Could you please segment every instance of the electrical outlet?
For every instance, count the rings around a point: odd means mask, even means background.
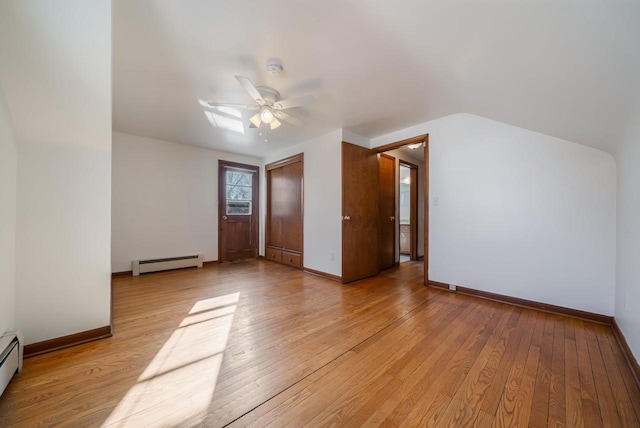
[[[452,284],[449,284],[449,290],[455,292],[457,289],[456,285]]]
[[[436,197],[433,197],[433,206],[439,206],[440,201],[438,196],[434,196]]]
[[[329,252],[330,259],[331,261],[335,261],[335,252]]]

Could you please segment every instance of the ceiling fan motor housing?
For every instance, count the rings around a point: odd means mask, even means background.
[[[278,91],[272,88],[263,86],[259,86],[256,88],[260,94],[265,102],[265,105],[273,106],[280,97],[280,95]]]

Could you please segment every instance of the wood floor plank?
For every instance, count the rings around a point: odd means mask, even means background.
[[[58,426],[107,427],[152,426],[407,426],[544,426],[554,423],[570,426],[640,426],[640,395],[616,339],[607,327],[423,286],[422,263],[409,261],[374,278],[343,285],[268,261],[261,260],[113,279],[113,337],[26,359],[24,372],[14,377],[0,400],[0,427]]]
[[[578,320],[572,320],[575,334],[579,376],[580,382],[580,391],[582,404],[583,418],[586,426],[603,426],[603,422],[598,401],[598,397],[593,376],[593,372],[587,339],[585,331],[585,322]]]
[[[554,328],[554,334],[552,356],[551,372],[549,390],[549,403],[548,426],[566,426],[565,387],[565,331],[564,327],[565,319],[558,316],[553,316]]]
[[[355,415],[360,408],[363,402],[367,402],[370,398],[374,396],[394,379],[390,376],[382,374],[374,377],[369,381],[359,382],[350,384],[348,389],[346,390],[333,401],[330,406],[324,408],[312,419],[305,425],[312,426],[347,426],[353,424]]]
[[[431,426],[443,423],[443,416],[458,391],[472,369],[479,364],[484,364],[494,346],[486,344],[494,337],[499,337],[508,325],[514,310],[510,308],[501,312],[490,320],[486,328],[482,328],[469,335],[463,346],[457,347],[458,351],[451,357],[450,361],[442,371],[438,373],[433,382],[429,381],[424,382],[429,387],[423,392],[417,391],[419,396],[431,396],[438,393],[442,398],[450,397],[449,404],[445,407],[426,407],[417,406],[411,409],[406,419],[411,424]],[[399,419],[397,409],[395,419]]]
[[[545,325],[540,347],[539,367],[537,373],[532,406],[530,424],[531,427],[546,427],[548,422],[551,372],[553,349],[554,323],[551,315],[546,314],[545,317]]]
[[[492,415],[483,410],[480,410],[476,418],[473,422],[472,426],[476,428],[480,428],[491,427],[495,425],[495,416]]]
[[[621,375],[635,412],[636,418],[640,420],[640,385],[635,380],[634,376],[618,343],[616,338],[612,335],[606,334],[607,337],[610,343],[610,348],[616,359],[616,366],[620,370]]]
[[[581,391],[580,390],[580,378],[578,366],[578,359],[577,348],[575,338],[575,332],[573,323],[568,323],[564,332],[571,332],[566,336],[565,345],[565,393],[566,425],[572,427],[583,427],[584,425]]]
[[[441,423],[441,417],[452,402],[452,397],[442,392],[438,392],[433,399],[428,400],[427,402],[420,406],[420,412],[410,411],[409,414],[401,421],[401,426],[413,427],[420,426],[448,426]],[[386,419],[382,426],[388,427],[397,426],[391,419]]]
[[[623,426],[620,419],[607,373],[597,338],[596,332],[592,324],[585,324],[585,333],[587,340],[587,344],[591,361],[591,368],[593,373],[594,383],[597,392],[599,408],[604,426],[611,427],[619,427]]]
[[[615,402],[621,422],[623,426],[631,426],[638,419],[635,409],[638,405],[637,401],[634,406],[631,394],[627,390],[622,374],[614,354],[611,349],[611,345],[607,337],[608,333],[608,328],[604,326],[594,326],[597,336],[599,346]]]
[[[527,367],[527,362],[537,364],[537,359],[529,358],[530,352],[532,348],[531,343],[532,337],[535,329],[527,328],[524,332],[513,358],[509,373],[503,384],[503,391],[495,412],[481,411],[490,415],[495,415],[492,425],[503,427],[512,426],[518,424],[528,424],[528,417],[530,410],[530,403],[528,399],[532,396],[532,385],[524,385],[525,371]],[[526,317],[525,327],[532,324],[533,314],[528,312],[522,316]],[[533,379],[535,382],[535,375]]]
[[[453,397],[453,400],[443,415],[440,423],[446,426],[470,426],[482,410],[481,405],[494,378],[507,349],[513,349],[509,344],[513,342],[519,343],[519,338],[514,338],[514,333],[519,321],[524,321],[524,317],[521,317],[521,308],[515,308],[502,332],[498,333],[498,328],[491,337],[486,345],[478,355],[477,359]]]
[[[322,406],[318,406],[312,402],[303,403],[298,406],[297,413],[304,413],[303,419],[309,416],[313,412],[320,408],[325,409],[331,405],[341,393],[341,387],[348,384],[348,380],[352,377],[357,377],[363,372],[372,373],[372,369],[376,372],[387,371],[397,363],[396,359],[401,359],[403,353],[412,351],[412,341],[403,340],[401,344],[395,343],[381,334],[380,339],[382,343],[364,353],[365,348],[356,347],[352,352],[358,351],[364,355],[358,360],[352,359],[347,361],[343,359],[332,364],[332,370],[331,374],[323,375],[323,370],[304,380],[305,387],[316,391],[322,401]],[[410,323],[402,322],[391,331],[405,328],[412,329]],[[283,425],[290,424],[296,421],[285,418],[278,419],[278,424]],[[439,336],[444,337],[445,329],[441,333],[432,335],[431,341],[438,340]],[[270,423],[270,419],[266,418],[258,421],[263,424]],[[425,311],[424,316],[430,317],[430,313]],[[427,356],[429,352],[424,352],[422,356]],[[456,312],[452,311],[451,315],[455,316]]]
[[[350,418],[349,425],[356,426],[379,426],[383,420],[380,416],[376,414],[384,404],[388,402],[388,398],[399,393],[400,388],[404,382],[393,376],[390,381],[381,389],[376,394],[372,396],[365,402],[359,408]]]
[[[477,327],[470,332],[460,325],[457,332],[449,335],[448,340],[449,345],[438,347],[437,351],[430,356],[416,372],[422,373],[422,377],[416,376],[411,378],[398,403],[391,414],[384,420],[387,425],[399,425],[407,418],[421,420],[420,424],[433,425],[439,422],[439,418],[446,407],[439,406],[420,406],[425,397],[437,396],[441,398],[440,403],[450,400],[453,395],[448,393],[448,387],[454,384],[453,391],[457,390],[457,386],[463,381],[472,363],[477,357],[477,352],[484,346],[490,335],[496,327],[501,328],[506,324],[505,311],[502,316],[492,312],[476,311],[476,317],[469,317],[469,321]],[[488,318],[484,322],[480,321],[483,316]],[[447,350],[455,350],[452,356]]]
[[[526,359],[526,354],[524,348],[528,349],[530,342],[532,329],[529,326],[530,323],[529,312],[522,310],[519,314],[519,322],[517,330],[514,334],[515,339],[507,342],[503,357],[500,361],[499,365],[496,370],[495,376],[489,385],[488,389],[483,395],[481,410],[489,415],[495,415],[500,401],[508,384],[507,380],[512,370],[516,356],[524,353],[525,357],[521,363],[524,368],[524,359]]]
[[[462,325],[455,323],[450,323],[445,327],[439,330],[435,330],[430,342],[424,344],[425,347],[411,350],[419,364],[410,374],[404,375],[400,373],[395,377],[402,383],[395,393],[385,399],[365,422],[364,426],[391,425],[399,425],[410,410],[425,401],[426,391],[450,358],[447,352],[451,349],[458,349],[469,336]],[[479,311],[477,307],[467,306],[459,316],[468,319],[476,319]],[[437,401],[436,406],[450,398],[442,394],[442,400]],[[478,326],[477,330],[481,331],[484,327]],[[446,339],[447,346],[442,345]],[[475,331],[470,334],[475,337]]]

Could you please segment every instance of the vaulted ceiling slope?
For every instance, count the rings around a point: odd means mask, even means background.
[[[640,2],[632,0],[541,1],[469,0],[416,0],[232,1],[114,0],[113,5],[113,123],[116,131],[258,156],[308,139],[341,127],[370,138],[457,112],[471,113],[601,149],[612,150],[640,105]],[[224,123],[216,129],[210,125],[197,99],[247,104],[252,101],[233,76],[248,76],[255,84],[275,87],[285,99],[314,93],[317,103],[290,110],[309,124],[301,129],[286,124],[277,130],[262,132],[249,128],[250,111],[241,116],[217,111]],[[266,73],[266,61],[274,57],[283,60],[285,72],[277,78]]]

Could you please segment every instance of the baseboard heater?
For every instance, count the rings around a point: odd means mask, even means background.
[[[13,377],[16,373],[20,373],[22,369],[24,342],[21,332],[9,332],[0,337],[0,396],[2,394]]]
[[[199,254],[195,255],[192,255],[176,257],[141,260],[132,260],[132,272],[133,276],[137,276],[142,273],[148,273],[181,268],[192,267],[203,267],[203,254]]]

